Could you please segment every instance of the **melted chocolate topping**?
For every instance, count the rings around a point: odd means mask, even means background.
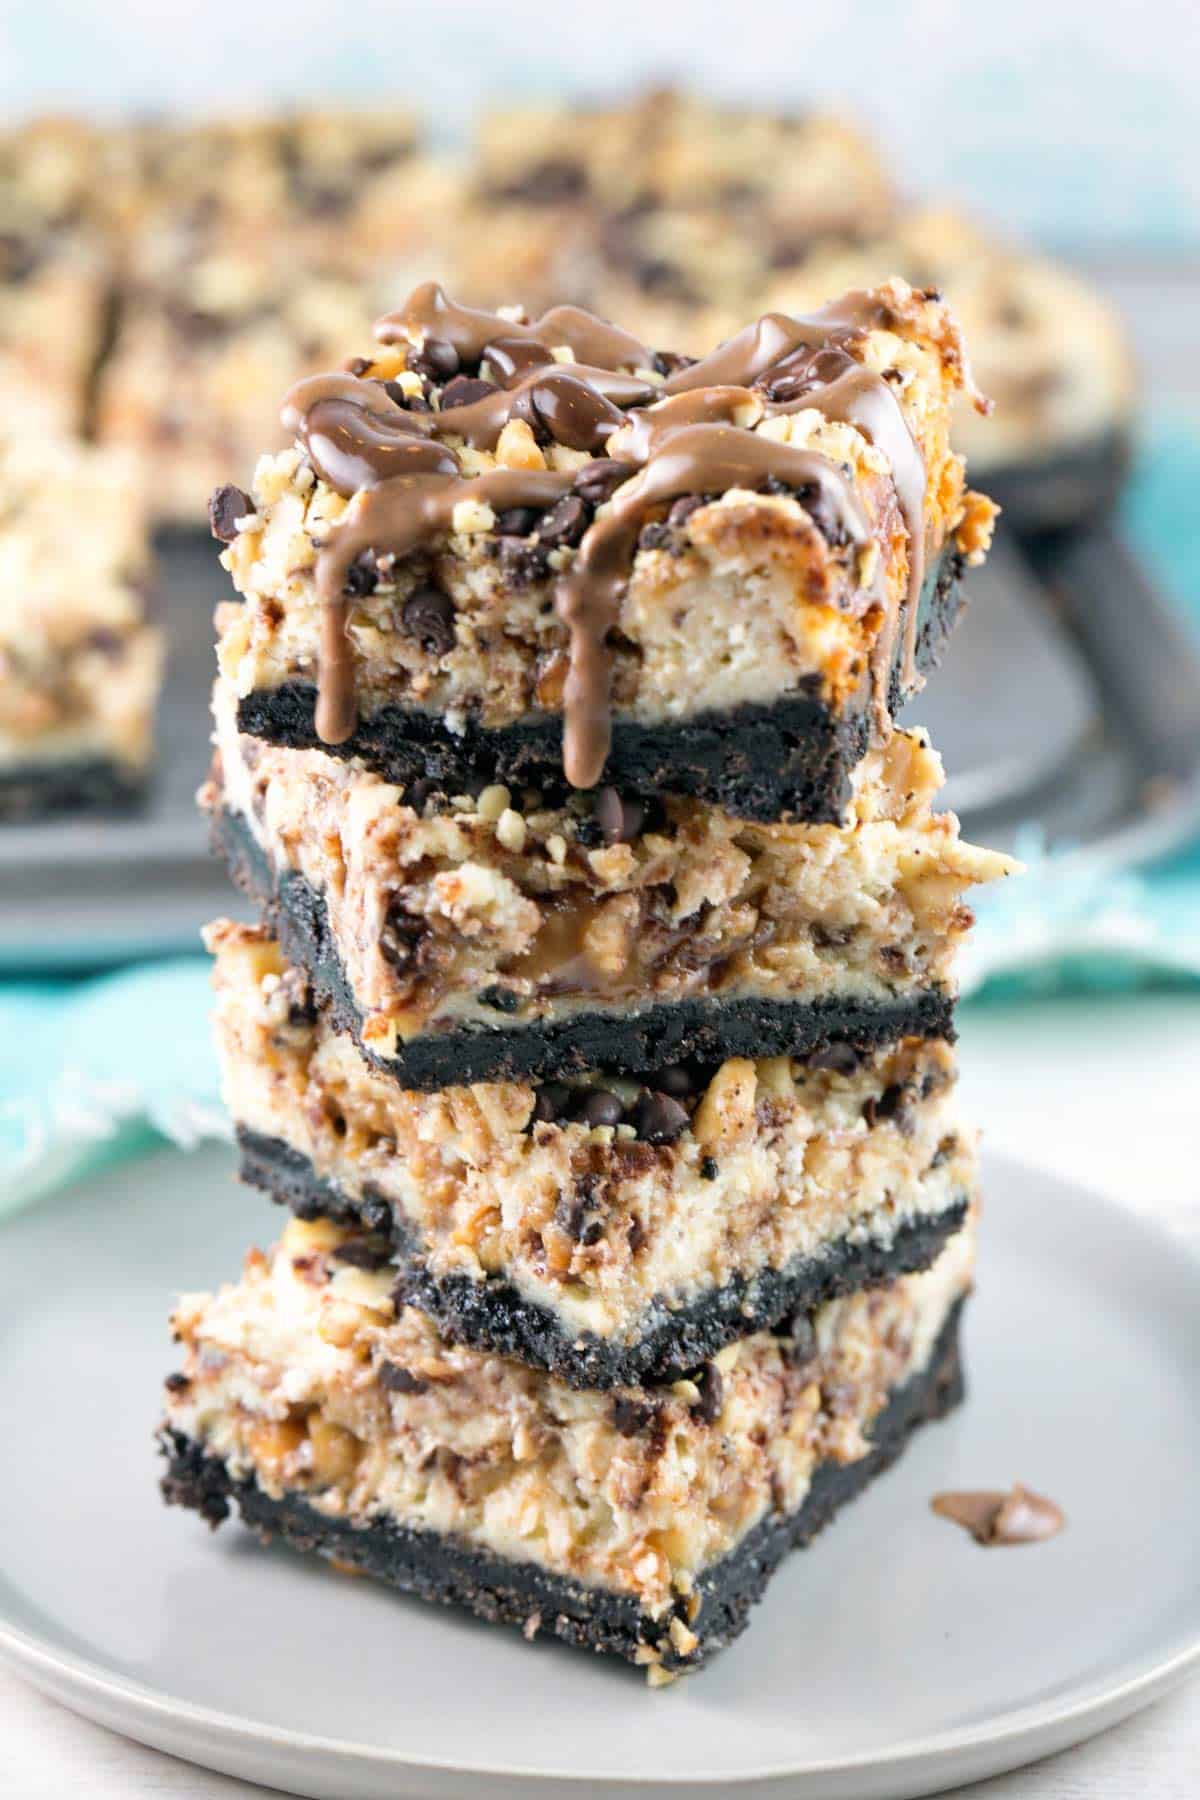
[[[583,536],[573,561],[555,582],[555,607],[571,636],[564,696],[564,768],[577,788],[598,784],[611,742],[609,643],[643,523],[654,509],[683,496],[760,489],[772,480],[818,495],[846,541],[861,547],[871,529],[848,479],[827,455],[791,446],[747,428],[762,418],[810,408],[855,427],[888,457],[909,545],[903,680],[914,686],[916,619],[925,559],[923,461],[888,383],[847,354],[845,346],[874,326],[897,323],[888,305],[875,295],[856,292],[805,318],[769,313],[703,359],[656,382],[654,353],[629,334],[576,307],[556,307],[531,324],[459,305],[431,282],[375,327],[380,342],[413,345],[411,366],[450,380],[464,370],[486,370],[485,381],[463,379],[467,403],[412,410],[393,384],[349,374],[321,375],[297,384],[285,400],[282,423],[298,438],[320,478],[352,501],[319,553],[317,582],[324,605],[316,730],[324,742],[344,742],[356,725],[356,706],[346,631],[348,570],[365,550],[403,556],[453,528],[455,508],[470,500],[502,510],[549,507],[572,488],[571,472],[498,470],[468,480],[450,440],[491,451],[510,419],[524,420],[537,438],[628,465],[628,476]],[[900,623],[898,607],[889,607],[874,649],[872,673],[877,728],[887,734],[887,676]],[[576,361],[557,359],[564,345]]]
[[[931,1502],[932,1511],[967,1529],[976,1542],[986,1547],[1012,1546],[1042,1541],[1059,1533],[1066,1525],[1065,1515],[1053,1500],[1035,1493],[1018,1483],[1010,1492],[992,1491],[957,1491],[937,1494]]]

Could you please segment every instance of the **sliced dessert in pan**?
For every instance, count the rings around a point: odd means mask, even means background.
[[[239,882],[265,910],[285,948],[375,1064],[412,1089],[603,1068],[636,1076],[686,1058],[801,1053],[837,1037],[862,1047],[909,1034],[942,1036],[950,1029],[955,949],[971,922],[966,890],[1010,870],[1008,859],[963,843],[953,814],[932,811],[942,771],[922,734],[897,730],[857,766],[844,826],[756,823],[690,798],[606,788],[579,795],[557,775],[547,792],[494,785],[470,794],[391,785],[353,762],[267,744],[237,729],[232,689],[222,681],[216,693],[217,770],[206,794],[217,837]]]
[[[107,158],[110,140],[100,130],[65,117],[46,117],[0,130],[0,391],[4,396],[0,431],[13,435],[72,436],[85,428],[96,361],[102,350],[109,319],[113,259],[103,226],[104,181],[97,177]]]
[[[343,345],[359,340],[377,306],[406,289],[430,253],[427,231],[440,212],[447,179],[418,150],[415,120],[396,110],[383,113],[310,112],[270,119],[228,119],[182,126],[157,123],[127,132],[122,283],[113,344],[97,383],[97,429],[102,439],[137,454],[148,474],[156,517],[165,524],[204,528],[207,496],[230,469],[249,468],[261,451],[287,443],[278,422],[279,398],[300,374],[338,360]]]
[[[375,328],[381,346],[342,373],[299,383],[283,410],[294,448],[260,461],[249,492],[227,487],[214,497],[214,526],[244,606],[222,614],[219,656],[245,731],[279,743],[361,757],[396,782],[430,776],[454,793],[482,785],[536,785],[564,770],[570,785],[696,796],[744,818],[836,821],[844,812],[852,770],[940,655],[959,608],[962,567],[985,554],[995,508],[966,488],[963,463],[949,446],[949,403],[966,382],[962,342],[945,306],[897,281],[847,295],[806,317],[768,313],[697,362],[660,352],[575,307],[556,307],[537,320],[468,310],[429,283]]]
[[[325,1227],[293,1222],[272,1257],[251,1251],[239,1285],[182,1300],[173,1323],[185,1350],[183,1369],[168,1379],[164,1432],[166,1499],[195,1509],[214,1526],[235,1509],[252,1528],[421,1596],[646,1665],[654,1682],[696,1665],[736,1636],[786,1551],[802,1544],[900,1452],[915,1425],[944,1413],[960,1396],[958,1318],[972,1279],[973,1231],[961,1230],[930,1269],[798,1314],[780,1335],[753,1334],[666,1386],[579,1393],[538,1369],[448,1342],[420,1311],[394,1305],[394,1271],[341,1262]]]
[[[0,820],[31,819],[45,814],[125,808],[142,797],[149,776],[154,718],[163,661],[162,633],[147,615],[152,573],[142,492],[131,464],[118,454],[32,436],[0,441]]]
[[[910,1038],[861,1055],[841,1041],[802,1059],[737,1057],[667,1066],[637,1081],[598,1070],[566,1080],[457,1084],[432,1092],[408,1091],[372,1066],[314,1002],[306,979],[259,930],[224,922],[208,932],[216,957],[216,1033],[226,1099],[241,1147],[242,1173],[305,1218],[329,1220],[345,1257],[366,1265],[393,1258],[402,1291],[456,1338],[551,1368],[570,1385],[602,1387],[682,1371],[735,1339],[843,1291],[926,1266],[961,1225],[977,1182],[974,1135],[957,1114],[954,1057],[948,1043]]]

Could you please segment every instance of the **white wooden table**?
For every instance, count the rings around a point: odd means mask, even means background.
[[[1196,1082],[1200,1066],[1200,1001],[1193,995],[1165,994],[1106,1000],[1063,1001],[1003,1010],[983,1010],[963,1022],[965,1097],[994,1147],[1111,1195],[1142,1212],[1157,1214],[1195,1242],[1200,1238],[1200,1169],[1195,1158]],[[0,1795],[6,1800],[60,1800],[65,1794],[103,1800],[232,1800],[263,1790],[198,1770],[94,1727],[45,1700],[16,1679],[0,1673]],[[1200,1792],[1200,1680],[1145,1713],[1085,1745],[1028,1769],[968,1789],[971,1800],[1195,1800]],[[1053,1080],[1054,1105],[1043,1103]]]

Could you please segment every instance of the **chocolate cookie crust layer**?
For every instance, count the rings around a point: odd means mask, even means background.
[[[806,1055],[836,1040],[863,1051],[908,1036],[954,1040],[952,993],[939,989],[926,990],[890,1005],[847,998],[807,1003],[759,999],[695,999],[655,1005],[630,1015],[583,1012],[564,1020],[526,1027],[482,1029],[472,1024],[451,1032],[418,1036],[399,1046],[395,1057],[379,1057],[363,1039],[362,1020],[333,942],[323,899],[303,877],[291,872],[278,881],[242,819],[223,809],[213,816],[213,840],[237,885],[257,904],[289,961],[305,969],[319,1004],[328,1005],[334,1029],[351,1034],[370,1064],[392,1075],[404,1088],[422,1090],[595,1070],[638,1077],[693,1058],[713,1063],[735,1056]]]
[[[71,813],[124,813],[138,808],[146,797],[148,782],[144,776],[134,775],[114,764],[100,759],[20,768],[0,772],[0,822],[22,822]]]
[[[811,823],[839,823],[849,794],[849,779],[870,740],[866,682],[856,711],[840,716],[811,691],[768,706],[752,705],[659,726],[616,718],[604,780],[630,792],[683,794],[714,804],[733,815],[766,823],[788,818]],[[430,779],[453,794],[492,784],[544,786],[562,783],[562,723],[559,717],[544,717],[488,731],[468,719],[461,731],[452,732],[439,716],[390,704],[361,719],[344,743],[323,743],[315,729],[316,685],[288,682],[273,690],[252,692],[238,703],[238,730],[288,748],[317,749],[342,757],[359,757],[386,779],[403,786]],[[936,668],[964,605],[962,554],[952,550],[941,557],[925,583],[919,608],[915,660],[921,674]],[[890,674],[888,705],[893,715],[908,697],[901,688],[898,645]]]
[[[686,1660],[676,1654],[669,1635],[669,1617],[649,1621],[632,1598],[586,1587],[532,1565],[506,1561],[454,1539],[381,1521],[362,1527],[325,1515],[301,1499],[271,1500],[252,1479],[237,1480],[199,1444],[167,1428],[159,1443],[169,1465],[161,1485],[165,1501],[193,1509],[215,1528],[236,1508],[244,1523],[267,1540],[276,1535],[293,1548],[337,1560],[422,1599],[463,1607],[484,1620],[544,1630],[577,1647],[618,1655],[632,1662],[650,1644],[666,1669],[694,1668],[738,1636],[775,1570],[790,1550],[806,1546],[837,1512],[898,1458],[915,1428],[945,1416],[964,1396],[959,1341],[962,1301],[947,1316],[925,1370],[898,1389],[873,1424],[870,1453],[851,1464],[820,1464],[802,1506],[789,1517],[765,1517],[734,1550],[698,1577],[700,1610],[692,1625],[700,1644]]]
[[[396,1224],[390,1202],[369,1190],[360,1202],[321,1178],[308,1160],[286,1144],[239,1126],[240,1179],[265,1191],[303,1220],[324,1219],[365,1232],[402,1265],[396,1303],[414,1305],[433,1319],[445,1338],[543,1367],[577,1389],[601,1389],[675,1379],[749,1333],[768,1329],[841,1295],[928,1268],[967,1217],[968,1198],[936,1215],[900,1224],[890,1245],[841,1239],[819,1254],[796,1258],[780,1269],[766,1268],[751,1278],[739,1277],[680,1308],[659,1297],[646,1309],[638,1336],[633,1341],[569,1332],[551,1310],[525,1299],[510,1281],[432,1275],[413,1236]]]

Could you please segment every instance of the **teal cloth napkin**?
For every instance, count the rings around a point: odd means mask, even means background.
[[[208,1135],[227,1135],[209,1026],[209,964],[200,956],[138,966],[94,980],[0,983],[0,1216],[94,1167],[163,1135],[186,1144]],[[1020,849],[1029,871],[1023,879],[983,892],[976,905],[980,921],[962,968],[964,993],[993,999],[1076,986],[1119,986],[1166,980],[1200,984],[1200,845],[1149,872],[1102,879],[1072,871],[1069,861],[1043,856],[1033,835]],[[1127,501],[1127,529],[1200,631],[1200,433],[1181,423],[1158,429],[1140,456]]]

